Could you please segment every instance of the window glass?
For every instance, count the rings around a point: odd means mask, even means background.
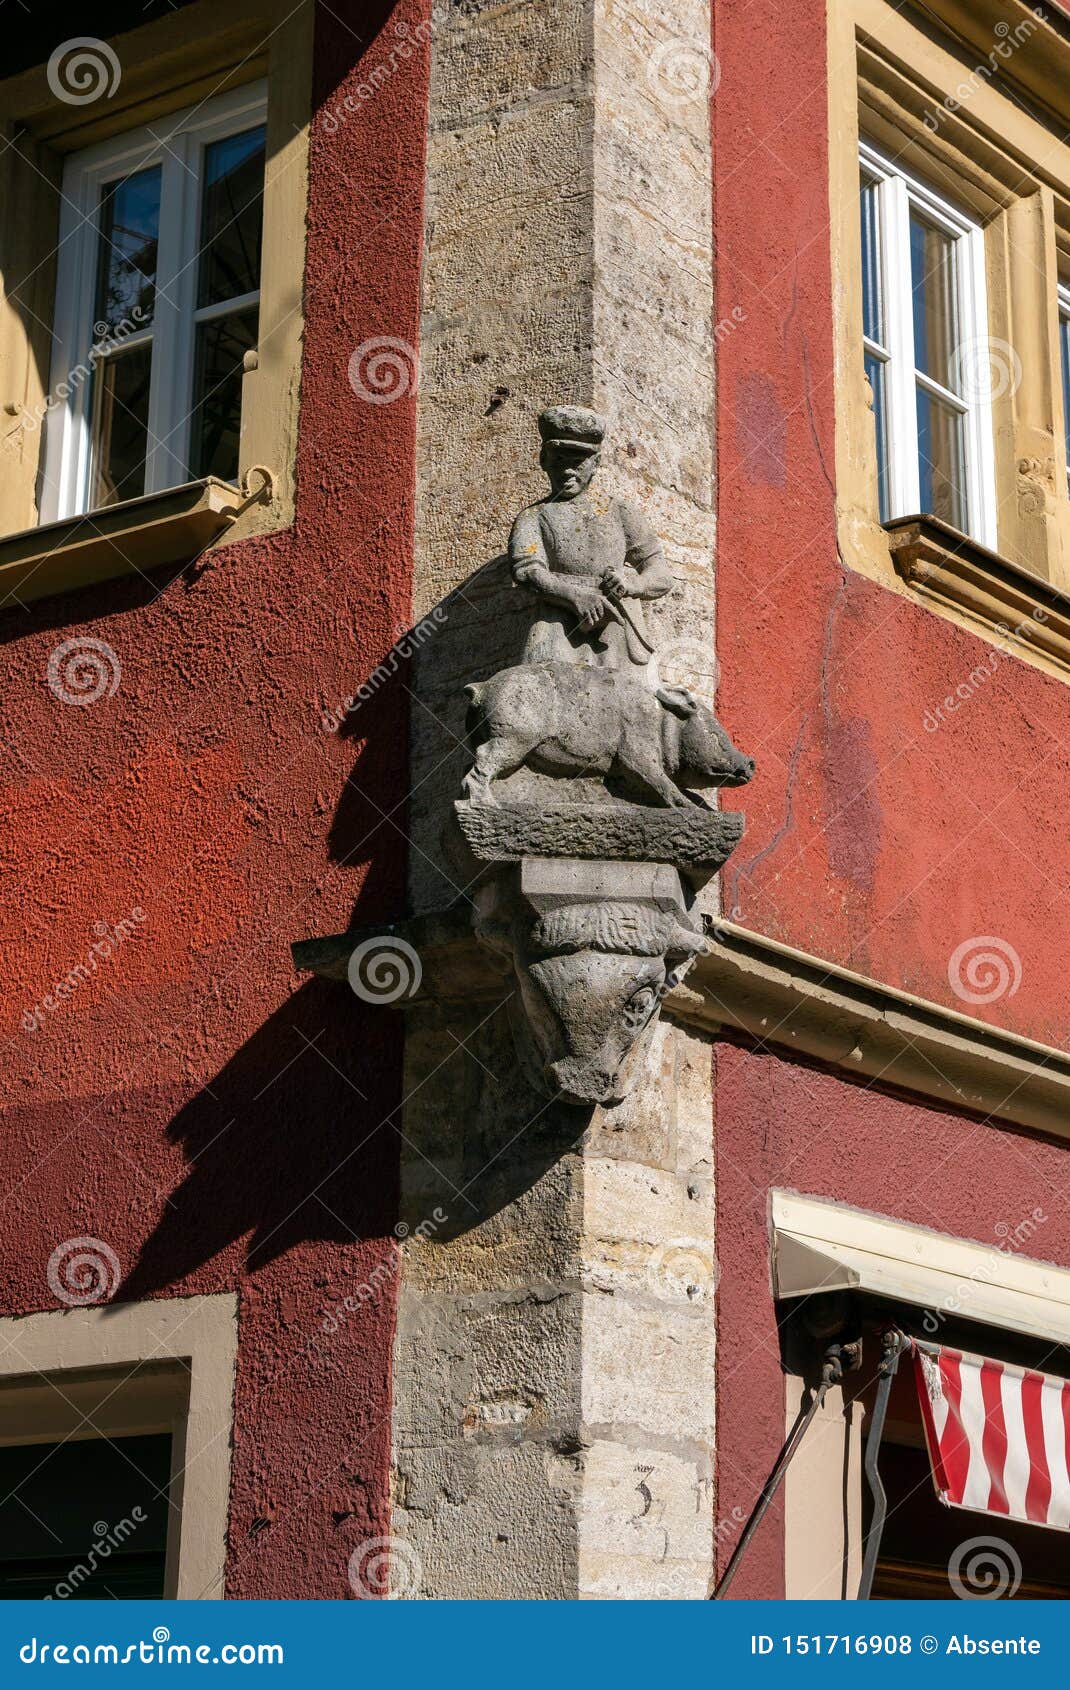
[[[49,418],[41,520],[55,520],[156,493],[211,474],[235,483],[239,478],[243,358],[257,344],[266,136],[261,93],[245,89],[198,103],[169,126],[163,139],[150,126],[68,158],[63,186],[70,225],[59,248],[57,297],[62,300],[50,383],[66,401]]]
[[[171,1462],[171,1436],[163,1434],[0,1447],[0,1599],[88,1599],[156,1598],[163,1597]]]
[[[882,345],[884,341],[883,305],[880,273],[881,255],[879,218],[878,187],[875,181],[864,173],[861,177],[860,200],[861,207],[863,332],[866,337]]]
[[[105,339],[107,329],[115,330],[139,307],[141,316],[133,320],[143,328],[153,320],[160,221],[161,170],[158,164],[105,187],[101,199],[100,236],[94,341]]]
[[[1067,475],[1070,475],[1070,304],[1066,305],[1058,320],[1058,348],[1063,369],[1063,437],[1067,443]]]
[[[94,372],[92,444],[93,481],[90,508],[98,508],[143,495],[145,487],[152,346],[151,340],[113,352],[97,363]]]
[[[878,476],[879,513],[881,521],[888,521],[890,514],[888,480],[886,394],[886,365],[882,360],[867,351],[865,355],[865,370],[872,394]]]
[[[198,325],[195,370],[195,396],[191,450],[191,475],[197,478],[213,475],[233,482],[238,476],[241,410],[242,362],[245,352],[256,346],[257,311],[254,307],[243,312],[214,317]]]
[[[929,392],[919,384],[917,390],[917,419],[921,509],[961,531],[966,529],[966,508],[963,442],[964,420],[961,412]]]
[[[957,341],[956,308],[956,240],[913,213],[910,218],[910,251],[915,355],[915,367],[945,387],[955,389],[954,354]]]
[[[973,353],[987,344],[984,247],[979,226],[956,206],[864,141],[860,152],[860,292],[863,366],[872,403],[878,513],[883,523],[927,513],[994,549],[998,542],[993,460],[994,441],[991,399],[975,375]]]
[[[197,302],[200,307],[240,297],[259,288],[264,174],[264,125],[213,143],[204,149],[198,290]]]

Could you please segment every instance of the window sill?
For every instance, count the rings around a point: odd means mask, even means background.
[[[1003,558],[930,515],[900,518],[885,525],[897,574],[920,595],[961,613],[1003,641],[1011,638],[1047,660],[1049,664],[1070,676],[1070,596],[1030,571]]]
[[[192,561],[236,519],[243,507],[240,492],[230,484],[212,477],[72,518],[39,526],[0,539],[0,610],[131,573],[145,572],[165,565]]]

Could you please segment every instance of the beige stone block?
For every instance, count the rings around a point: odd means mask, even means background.
[[[628,1427],[709,1447],[713,1441],[714,1332],[712,1310],[665,1302],[652,1309],[621,1298],[591,1293],[583,1301],[581,1402],[584,1422],[591,1427]]]

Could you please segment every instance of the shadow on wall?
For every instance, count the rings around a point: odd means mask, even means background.
[[[361,742],[361,749],[338,804],[330,836],[331,859],[338,864],[370,863],[364,896],[371,896],[386,871],[383,855],[408,846],[414,909],[444,909],[466,892],[474,869],[454,822],[453,800],[461,796],[461,780],[472,759],[466,731],[466,686],[520,661],[532,610],[526,595],[513,587],[508,556],[500,554],[491,559],[405,631],[355,692],[348,711],[339,710],[339,736]],[[370,791],[408,789],[406,805],[384,814],[367,795]]]
[[[185,1179],[170,1196],[162,1217],[116,1295],[117,1303],[143,1298],[171,1287],[249,1234],[245,1266],[254,1271],[305,1241],[353,1242],[390,1235],[396,1221],[398,1197],[398,1138],[390,1123],[399,1121],[401,1039],[390,1035],[394,1011],[365,1007],[345,989],[315,981],[300,988],[170,1122],[168,1138],[182,1144],[191,1165]]]

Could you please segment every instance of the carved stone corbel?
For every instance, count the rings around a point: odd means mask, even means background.
[[[723,863],[743,833],[743,817],[710,809],[695,790],[743,784],[754,774],[754,762],[737,750],[710,710],[683,688],[663,685],[640,605],[665,594],[672,584],[659,543],[639,511],[590,491],[605,425],[593,411],[553,406],[538,419],[551,496],[518,515],[509,541],[514,581],[533,600],[533,620],[521,663],[468,686],[474,756],[455,815],[472,855],[488,866],[476,897],[475,932],[482,943],[509,960],[518,988],[509,1004],[518,1057],[531,1082],[547,1094],[580,1106],[616,1104],[625,1097],[645,1052],[666,991],[677,983],[706,944],[691,912],[696,891]]]

